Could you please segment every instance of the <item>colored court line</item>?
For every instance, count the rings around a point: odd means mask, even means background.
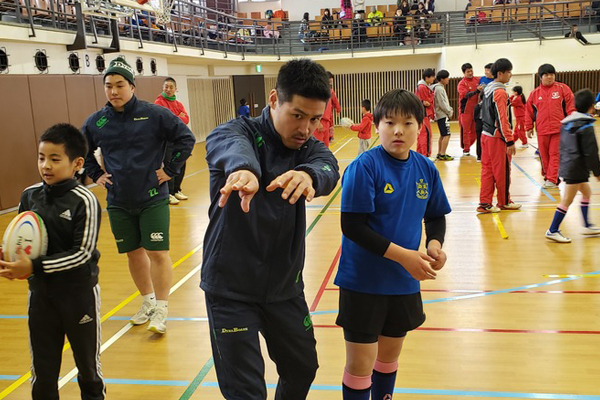
[[[521,167],[514,161],[512,161],[512,164],[516,166],[531,182],[541,190],[543,194],[551,200],[551,201],[556,202],[556,199],[545,189],[529,174]]]
[[[317,307],[329,281],[337,263],[341,255],[341,246],[340,246],[327,272],[318,291],[312,304],[309,310],[314,313]]]
[[[497,213],[492,213],[492,218],[500,234],[503,239],[508,239],[509,237]],[[481,182],[480,178],[474,178],[477,182],[479,187],[481,187]]]
[[[560,334],[572,334],[595,335],[600,335],[600,331],[585,331],[563,330],[537,330],[515,329],[482,328],[451,328],[429,327],[420,327],[415,329],[419,331],[430,331],[453,332],[465,332],[488,333],[525,333],[530,334],[534,333],[537,334],[541,333]],[[339,325],[315,324],[314,328],[341,328]]]
[[[393,389],[395,394],[410,394],[423,395],[477,397],[504,398],[546,399],[555,400],[600,400],[600,395],[581,395],[553,393],[533,393],[486,391],[449,390],[437,389],[398,388],[397,388]],[[335,385],[311,385],[311,391],[341,391],[341,386]],[[204,387],[218,387],[218,382],[206,382],[201,385]],[[277,384],[267,384],[266,387],[270,389],[276,388]]]
[[[0,394],[0,400],[3,399],[19,387],[24,383],[31,378],[31,372],[29,371],[23,375],[4,390]],[[111,310],[101,318],[101,323],[105,321],[130,302],[139,295],[139,291],[136,291],[125,300]],[[174,269],[190,257],[200,249],[203,245],[199,245],[180,259],[174,264],[172,268]],[[63,348],[63,353],[70,347],[70,343],[66,342]],[[127,324],[131,327],[133,325]]]
[[[600,294],[600,291],[543,291],[527,290],[518,291],[511,292],[508,294]],[[459,289],[422,289],[421,292],[426,293],[430,292],[433,293],[483,293],[492,292],[492,290],[481,290]],[[557,275],[543,275],[546,277],[571,277],[566,275],[561,276]],[[324,290],[333,291],[339,291],[339,288],[335,287],[331,288],[327,288]],[[595,274],[594,277],[598,277]]]
[[[600,275],[582,274],[560,274],[556,275],[543,275],[544,277],[553,278],[569,278],[573,277],[584,278],[600,278]]]

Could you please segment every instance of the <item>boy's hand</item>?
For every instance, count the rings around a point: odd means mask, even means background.
[[[513,146],[508,146],[506,151],[508,155],[515,156],[516,154],[516,149],[515,145],[511,145]]]
[[[529,130],[526,133],[528,138],[533,138],[534,134],[533,133],[533,129]]]
[[[160,185],[172,179],[164,170],[163,168],[160,169],[155,171],[157,176],[159,185]]]
[[[414,250],[405,250],[398,261],[410,274],[415,279],[421,281],[430,279],[434,280],[436,277],[436,271],[429,265],[435,261],[432,257]]]
[[[33,266],[31,261],[25,254],[19,246],[16,251],[17,255],[17,261],[13,262],[0,261],[0,276],[11,280],[14,279],[23,279],[27,277],[32,274],[33,270]]]
[[[428,107],[432,104],[427,101],[423,101],[423,105],[426,107]]]
[[[4,261],[2,247],[0,247],[0,261]],[[0,265],[0,269],[2,268]]]
[[[434,259],[434,262],[430,263],[431,267],[436,271],[441,270],[444,266],[447,260],[447,257],[445,253],[441,248],[439,241],[435,240],[431,240],[427,249],[427,253],[430,257]]]
[[[241,199],[241,207],[244,212],[248,213],[251,200],[258,191],[259,187],[258,179],[255,174],[248,170],[238,170],[229,175],[225,185],[220,190],[221,196],[219,200],[219,207],[224,207],[232,191],[238,191]]]
[[[284,200],[289,199],[289,204],[295,204],[299,198],[303,195],[305,196],[307,201],[309,202],[314,198],[315,190],[312,185],[313,181],[310,175],[303,171],[299,171],[291,170],[277,177],[268,185],[266,189],[270,193],[278,188],[282,188],[284,189],[281,196]]]
[[[112,185],[113,184],[111,180],[108,178],[111,178],[113,174],[105,173],[96,181],[97,184],[105,189],[106,189],[106,184]]]

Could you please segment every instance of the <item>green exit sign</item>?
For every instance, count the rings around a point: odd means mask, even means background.
[[[258,64],[254,67],[256,68],[256,72],[259,73],[262,71],[262,66],[259,64]]]

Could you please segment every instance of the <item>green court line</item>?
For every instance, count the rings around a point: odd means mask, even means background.
[[[213,366],[214,362],[213,358],[211,357],[202,368],[183,394],[182,395],[179,400],[187,400],[191,397],[203,380]]]

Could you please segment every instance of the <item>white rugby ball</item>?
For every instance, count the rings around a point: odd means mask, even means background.
[[[340,125],[343,127],[348,128],[354,124],[354,123],[350,118],[344,117],[340,119]]]
[[[5,261],[12,262],[16,261],[17,257],[16,251],[19,246],[22,250],[31,260],[37,258],[41,255],[45,255],[47,251],[48,240],[46,227],[41,217],[33,211],[27,211],[19,214],[10,222],[4,234],[2,242],[3,257]]]
[[[596,110],[600,110],[600,102],[597,102],[594,107],[595,107]]]

